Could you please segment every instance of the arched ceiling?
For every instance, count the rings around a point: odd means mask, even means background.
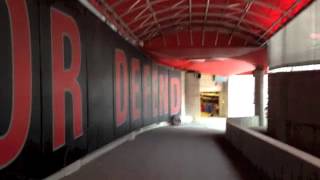
[[[217,56],[212,56],[212,51],[223,48],[227,53],[224,55],[220,55],[220,58],[230,58],[239,57],[239,51],[248,53],[252,53],[256,50],[248,52],[248,49],[261,48],[272,35],[296,15],[305,7],[310,4],[313,0],[79,0],[82,1],[87,1],[104,16],[110,25],[129,41],[141,48],[148,54],[154,58],[162,62],[166,59],[166,64],[171,65],[169,61],[185,60],[198,58],[202,58],[214,61]],[[194,53],[188,57],[180,58],[184,54],[190,54]],[[235,48],[238,48],[237,53],[233,54]],[[171,55],[168,51],[174,51]],[[232,51],[227,50],[232,47]]]

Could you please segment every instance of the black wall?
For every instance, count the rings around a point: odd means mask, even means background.
[[[49,175],[117,138],[142,127],[150,124],[169,120],[172,115],[180,113],[181,99],[181,92],[180,72],[157,64],[153,62],[137,49],[128,43],[74,0],[63,1],[41,0],[8,0],[0,2],[0,22],[1,26],[0,35],[0,100],[0,179],[41,179]]]
[[[269,77],[269,93],[268,116],[268,132],[271,136],[314,155],[320,157],[320,124],[319,117],[320,95],[319,97],[320,86],[318,82],[320,81],[320,71],[304,71],[300,72],[290,72],[270,74]]]

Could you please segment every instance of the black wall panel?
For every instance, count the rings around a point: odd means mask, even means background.
[[[169,102],[170,106],[169,110],[170,112],[170,116],[179,115],[181,114],[181,104],[182,100],[181,99],[182,95],[181,79],[181,72],[177,70],[171,70],[169,73]]]
[[[142,77],[143,87],[142,85],[143,93],[143,104],[142,102],[143,109],[142,113],[143,121],[144,125],[149,125],[153,123],[153,113],[152,92],[152,63],[149,61],[145,61],[142,65]]]
[[[158,107],[159,119],[157,120],[161,121],[159,122],[166,121],[169,119],[169,71],[166,67],[160,66],[159,65],[158,72],[159,70],[158,81],[158,89],[159,103]]]
[[[68,165],[89,153],[130,132],[150,124],[169,120],[172,115],[180,113],[181,98],[180,83],[180,72],[157,64],[149,59],[138,49],[132,46],[89,12],[75,0],[64,1],[60,0],[7,0],[0,2],[0,21],[1,25],[0,38],[0,83],[7,86],[0,86],[0,179],[41,179]]]
[[[159,69],[157,64],[156,63],[152,63],[152,118],[152,123],[160,121],[159,120],[159,86],[159,82],[158,84],[159,78]]]
[[[142,67],[142,63],[140,59],[136,58],[132,58],[130,61],[130,68],[131,66],[130,73],[130,122],[131,130],[134,130],[140,128],[143,124],[142,117],[141,112],[142,114]]]
[[[268,120],[268,133],[274,138],[302,150],[315,156],[320,157],[320,127],[319,114],[320,98],[318,94],[320,90],[320,86],[318,82],[320,81],[320,70],[315,71],[288,72],[269,74],[269,85]]]
[[[88,37],[87,38],[87,57],[88,79],[88,106],[89,110],[88,115],[88,147],[89,151],[94,150],[111,141],[114,137],[113,125],[114,127],[113,116],[113,68],[112,66],[113,62],[112,58],[114,51],[111,47],[113,41],[111,35],[112,31],[96,18],[89,14],[87,20],[88,25],[87,26]]]

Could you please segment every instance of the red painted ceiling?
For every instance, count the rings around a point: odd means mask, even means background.
[[[305,7],[310,4],[313,0],[89,0],[93,6],[105,16],[108,22],[114,26],[119,33],[131,42],[141,48],[150,56],[158,62],[181,69],[190,70],[214,74],[227,75],[251,72],[256,66],[267,67],[267,59],[266,52],[264,48],[265,43],[271,36]]]

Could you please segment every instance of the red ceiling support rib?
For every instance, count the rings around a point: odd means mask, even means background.
[[[148,6],[149,5],[145,4],[143,5],[137,6],[139,7],[132,8],[130,12],[127,11],[121,15],[121,19],[122,18],[129,15],[130,13],[139,11],[140,13],[142,8],[143,9],[144,9],[148,7]],[[151,2],[149,2],[151,6],[152,5],[153,7],[153,5],[157,5],[157,4],[167,1],[171,1],[169,0],[155,0]]]
[[[231,32],[231,30],[230,29],[222,28],[218,26],[214,27],[207,27],[206,32],[215,32],[223,34],[228,34],[228,36]],[[244,39],[245,39],[252,43],[258,46],[260,44],[255,44],[257,36],[252,36],[251,34],[251,37],[242,33],[239,32],[236,34],[233,35],[241,38]],[[169,32],[175,32],[172,28],[171,26],[175,26],[176,24],[177,23],[172,23],[172,24],[164,26],[162,26],[162,30],[160,30],[164,33]],[[196,32],[196,28],[200,29],[202,28],[202,24],[200,23],[203,21],[197,20],[198,24],[198,26],[197,27],[193,25],[194,32],[195,30]],[[149,38],[141,38],[143,39],[147,42],[149,40],[153,38],[152,33],[149,34],[152,36],[146,36]],[[186,22],[182,22],[186,25],[185,29],[189,29],[188,22],[184,21]],[[178,32],[180,30],[179,28]],[[154,32],[156,32],[155,30]],[[155,35],[154,33],[153,35]],[[169,27],[166,27],[167,26]]]
[[[149,9],[149,10],[151,13],[155,23],[158,29],[158,34],[159,32],[162,36],[162,38],[164,46],[166,46],[166,42],[165,39],[160,30],[161,28],[161,27],[160,23],[159,23],[157,18],[155,14],[155,12],[153,8],[151,2],[150,4],[150,0],[145,0],[147,1],[147,5]]]
[[[213,6],[211,6],[211,9],[219,9],[230,10],[235,11],[239,13],[243,12],[243,9],[239,8],[231,7],[230,9],[230,5],[224,5],[216,4]],[[171,8],[162,9],[156,12],[158,14],[162,14],[167,12],[170,11],[178,9],[184,9],[186,10],[190,7],[187,5],[180,5],[182,6],[174,7],[176,8],[170,7]],[[250,11],[247,13],[261,18],[268,19],[270,18],[264,14],[260,14],[257,12],[250,12]],[[204,4],[193,4],[192,7],[195,8],[204,8],[207,6]],[[144,18],[143,16],[140,18]],[[133,11],[134,10],[130,11],[133,12]],[[127,15],[129,14],[128,12]]]
[[[205,29],[207,21],[208,13],[210,5],[210,0],[207,0],[206,5],[204,16],[203,28],[202,29],[202,34],[201,39],[202,37],[201,44],[203,46],[204,46],[205,34]]]
[[[219,33],[218,30],[216,34],[214,46],[216,47],[219,39]]]
[[[189,8],[189,15],[190,13],[190,6],[188,5],[182,5],[174,8],[172,7],[160,10],[159,10],[154,14],[159,15],[164,14],[174,10],[188,10]],[[208,8],[211,9],[216,9],[231,10],[237,12],[235,13],[240,13],[244,11],[240,8],[229,8],[229,6],[227,5],[215,5]],[[270,20],[271,19],[267,16],[263,14],[260,14],[256,12],[252,12],[248,11],[247,14],[261,18],[266,20]],[[145,17],[149,15],[139,15],[141,16],[137,16],[133,19],[136,21],[129,21],[128,25],[129,24],[131,24],[145,18]],[[196,4],[191,7],[195,8],[206,8],[206,5],[200,4]],[[128,14],[133,13],[133,10],[129,12],[125,12]],[[222,16],[227,14],[221,13],[220,15]],[[191,12],[193,16],[194,13]],[[121,17],[123,16],[122,14]]]
[[[165,29],[177,26],[185,25],[189,25],[189,21],[181,21],[180,24],[178,24],[175,22],[166,24],[166,25],[161,27],[160,29],[156,27],[155,28],[151,28],[148,32],[147,30],[144,34],[139,34],[139,36],[138,37],[143,39],[143,37],[144,37],[150,33],[154,32],[153,31],[153,29],[157,29],[157,30],[161,31],[164,29]],[[233,24],[225,22],[226,21],[207,21],[206,24],[208,26],[218,26],[223,27],[229,29],[233,28]],[[251,35],[252,36],[256,38],[260,36],[260,34],[253,32],[250,31],[250,30],[243,27],[238,27],[238,29],[234,31],[237,32],[244,32]],[[198,26],[199,24],[203,24],[203,21],[201,20],[194,20],[191,25]]]
[[[136,2],[131,5],[128,9],[127,11],[129,12],[141,2],[141,0],[136,0]],[[120,15],[120,17],[121,17],[121,16]]]
[[[111,8],[115,8],[121,4],[122,3],[126,1],[127,0],[120,0],[116,1],[113,5],[112,3]]]
[[[225,20],[229,20],[240,21],[240,18],[235,16],[221,15],[217,13],[208,13],[207,16],[207,18],[217,18],[221,19],[222,22],[223,18]],[[164,23],[167,21],[174,20],[172,19],[178,18],[182,18],[187,19],[189,16],[189,14],[183,13],[185,14],[181,14],[180,12],[178,12],[172,16],[168,17],[163,17],[158,19],[158,23]],[[265,31],[266,29],[258,24],[249,20],[245,20],[245,19],[241,21],[243,22],[241,23],[249,25],[251,26],[262,31]],[[139,24],[141,25],[138,25],[142,27],[138,27],[134,29],[133,28],[133,32],[136,32],[147,27],[151,26],[155,24],[155,22],[148,22],[150,23],[146,23],[141,26],[142,23]],[[203,13],[193,13],[193,17],[199,17],[197,18],[203,17]],[[237,28],[239,27],[238,25]]]
[[[189,0],[189,29],[190,41],[190,45],[193,46],[193,38],[191,25],[192,23],[192,0]]]
[[[234,31],[234,30],[238,28],[243,21],[249,11],[251,7],[255,1],[256,0],[249,0],[246,4],[246,6],[238,22],[232,31],[230,37],[228,41],[228,45],[230,46]]]
[[[281,15],[284,11],[280,8],[269,3],[265,2],[265,0],[255,0],[255,2],[254,3],[263,7],[266,7],[277,11],[281,13]]]
[[[234,29],[246,30],[246,28],[254,34],[263,34],[257,39],[257,43],[264,42],[274,30],[275,26],[279,24],[284,17],[288,16],[290,11],[294,10],[300,2],[307,4],[307,2],[312,0],[304,0],[298,1],[290,0],[275,2],[277,0],[247,0],[244,11],[237,7],[245,3],[232,0],[222,3],[215,2],[214,6],[210,6],[210,0],[203,1],[197,0],[156,0],[152,1],[148,0],[144,1],[140,0],[89,0],[92,1],[99,1],[115,20],[110,22],[117,22],[116,27],[122,31],[129,38],[137,42],[141,41],[140,37],[146,35],[147,39],[154,38],[159,34],[163,37],[167,36],[160,32],[162,23],[170,23],[171,18],[177,22],[184,22],[183,17],[189,17],[189,36],[190,44],[193,45],[194,35],[192,26],[196,24],[192,20],[198,20],[197,17],[202,17],[204,26],[200,32],[201,40],[201,46],[204,46],[207,25],[206,21],[210,18],[210,20],[215,19],[221,19],[218,17],[225,17],[227,23],[234,23]],[[235,30],[233,30],[227,42],[230,46]],[[144,13],[149,10],[155,22],[150,23],[151,16]],[[223,9],[224,13],[220,15],[216,13],[218,8]],[[283,15],[275,21],[271,22],[277,14]],[[205,13],[201,15],[198,9],[205,8]],[[285,10],[284,7],[291,4],[290,10]],[[265,13],[271,11],[276,14],[272,16]],[[185,26],[185,23],[178,23],[182,26]],[[189,9],[188,15],[184,12]],[[141,29],[143,29],[143,32],[136,32]],[[154,24],[156,24],[156,29],[153,29]],[[236,17],[238,22],[233,21]],[[180,27],[172,26],[172,28],[178,28]],[[244,27],[239,26],[243,23]],[[249,41],[244,40],[245,44]],[[254,4],[255,8],[251,8]],[[239,12],[241,15],[237,16]]]
[[[230,59],[235,57],[228,57],[228,52],[233,48],[260,47],[264,46],[269,38],[295,15],[314,0],[207,0],[78,0],[81,1],[89,1],[102,15],[118,29],[120,34],[133,42],[139,42],[141,48],[155,59],[176,67],[189,69],[193,67],[201,67],[188,61],[202,48],[211,50],[207,52],[217,52],[216,49],[227,48],[224,54],[214,55],[220,61],[228,61],[229,63],[211,63],[217,59],[210,58],[213,54],[201,54],[201,56],[208,57],[205,61],[211,61],[205,65],[207,69],[216,68],[210,66],[226,64],[230,64]],[[172,49],[188,55],[183,59],[170,55],[170,59],[162,57],[160,52],[165,49]],[[256,62],[250,59],[250,63],[254,66],[259,65],[265,66],[265,62],[260,61],[258,56],[254,56]],[[231,62],[246,61],[237,57],[237,61],[232,60]]]
[[[153,22],[146,23],[142,25],[141,24],[143,23],[140,23],[139,27],[138,27],[134,29],[133,28],[133,32],[136,32],[149,26],[151,26],[157,23],[162,23],[163,21],[170,20],[176,18],[185,17],[187,16],[183,16],[180,14],[184,11],[180,11],[176,12],[173,16],[168,17],[164,17],[157,20],[157,22],[155,21],[151,21]],[[134,23],[136,22],[131,22],[130,21],[129,26],[133,24]],[[150,17],[150,15],[147,16]],[[151,16],[152,18],[152,15]]]

